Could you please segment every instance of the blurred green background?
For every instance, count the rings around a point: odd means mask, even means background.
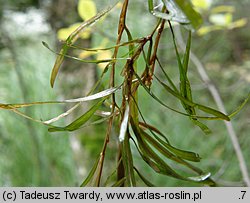
[[[55,88],[50,88],[49,79],[55,56],[41,44],[43,40],[56,49],[58,45],[57,32],[60,28],[67,27],[81,20],[77,12],[77,1],[63,0],[13,0],[11,1],[1,1],[0,16],[1,35],[0,48],[0,103],[15,103],[51,100],[84,96],[101,72],[101,67],[92,67],[67,60],[64,65],[65,70],[58,77]],[[48,133],[47,127],[27,120],[9,111],[0,110],[0,186],[79,186],[99,154],[105,134],[105,124],[90,127],[73,133]],[[210,0],[211,6],[200,10],[204,18],[204,26],[212,26],[213,22],[222,25],[219,29],[199,35],[194,33],[192,49],[206,69],[213,83],[217,88],[224,103],[226,110],[230,113],[240,105],[249,92],[250,76],[250,26],[248,9],[250,5],[248,0],[236,1]],[[243,182],[239,164],[225,126],[222,121],[210,121],[205,123],[214,131],[211,135],[205,135],[186,118],[163,108],[156,103],[142,90],[139,103],[144,116],[149,123],[156,126],[164,132],[174,146],[199,153],[202,158],[202,162],[195,164],[207,172],[211,172],[215,181],[224,186],[242,186]],[[146,0],[131,1],[128,16],[128,25],[134,37],[141,37],[147,35],[157,20],[147,12]],[[86,39],[81,42],[83,46],[96,47],[102,43],[104,38],[108,40],[106,47],[115,44],[119,11],[116,7],[95,29],[90,38]],[[250,174],[250,108],[248,103],[240,113],[233,118],[232,122]],[[170,32],[166,28],[160,47],[160,59],[174,80],[178,83],[178,77],[177,66]],[[197,71],[196,67],[191,62],[189,75],[193,91],[194,100],[206,105],[217,108],[216,104]],[[142,161],[138,153],[134,149],[134,163],[156,186],[200,186],[156,174]],[[46,105],[27,108],[23,112],[37,119],[47,120],[65,111],[69,106]],[[116,154],[111,151],[117,149],[116,131],[114,130],[107,157],[104,175],[110,173],[111,165],[115,168]],[[154,85],[153,90],[163,100],[175,108],[180,108],[173,97],[168,97],[161,87]],[[213,8],[218,6],[230,6],[234,11],[221,13],[231,14],[231,21],[230,17],[216,16],[211,17]],[[99,11],[115,1],[109,0],[94,0]],[[245,23],[234,28],[230,22],[236,22],[243,18]],[[104,84],[108,84],[108,79],[104,78]],[[69,122],[73,117],[69,117],[65,122]],[[185,30],[182,31],[185,39]]]

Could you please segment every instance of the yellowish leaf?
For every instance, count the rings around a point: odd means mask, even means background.
[[[192,3],[197,10],[208,10],[210,7],[212,3],[212,0],[192,0]]]
[[[61,40],[65,41],[72,32],[78,28],[81,24],[82,23],[76,23],[74,24],[73,24],[67,28],[62,28],[58,30],[57,35],[58,39]],[[86,28],[85,31],[82,32],[80,36],[80,38],[87,39],[91,36],[90,35],[91,29],[90,28]]]
[[[85,59],[93,55],[97,54],[97,52],[83,51],[79,54],[79,58],[84,59]]]
[[[112,58],[112,52],[109,50],[105,50],[107,51],[103,51],[99,53],[98,52],[97,59],[97,60],[101,60],[108,59]],[[99,68],[103,69],[107,66],[108,62],[106,63],[100,63],[98,64]]]
[[[211,13],[221,13],[226,12],[227,13],[231,13],[235,12],[235,8],[233,6],[229,6],[221,5],[223,6],[218,6],[213,8],[211,11]]]
[[[204,35],[212,31],[217,30],[220,28],[216,26],[204,26],[200,28],[197,32],[198,35]]]
[[[243,19],[240,19],[231,23],[229,26],[229,29],[233,29],[241,27],[244,27],[247,23],[247,19],[245,18],[241,18]]]
[[[97,11],[95,3],[94,4],[93,0],[79,0],[78,5],[78,13],[79,15],[84,21],[89,19],[96,15],[97,13]]]
[[[232,19],[233,19],[232,13],[227,13],[225,14],[214,14],[209,17],[209,21],[216,25],[221,26],[225,26],[225,27],[230,25],[232,23]]]

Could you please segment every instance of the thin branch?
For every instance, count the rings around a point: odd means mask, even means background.
[[[193,63],[196,67],[199,74],[201,78],[207,87],[213,98],[219,110],[224,113],[227,114],[224,104],[218,90],[217,89],[215,85],[209,77],[204,66],[196,55],[191,51],[190,54],[190,58]],[[236,133],[231,122],[225,121],[224,121],[228,134],[230,138],[237,157],[244,182],[245,182],[246,186],[250,187],[250,180],[247,167],[246,164],[240,145],[238,141]],[[185,50],[185,44],[183,38],[181,34],[181,31],[179,26],[175,26],[176,37],[177,41],[182,50]]]

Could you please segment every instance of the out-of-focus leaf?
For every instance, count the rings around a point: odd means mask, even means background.
[[[88,175],[81,185],[80,186],[80,187],[84,187],[90,182],[93,177],[98,166],[98,165],[100,158],[99,156],[98,158],[94,164]]]
[[[98,53],[96,58],[98,61],[101,60],[107,59],[112,57],[112,52],[109,50],[108,50]],[[108,62],[104,63],[99,63],[98,66],[99,67],[102,69],[104,69],[108,64]]]
[[[200,35],[204,35],[212,31],[218,30],[222,28],[219,26],[202,26],[199,30],[198,28],[197,34]]]
[[[95,3],[93,0],[79,0],[78,5],[78,13],[80,17],[84,20],[87,20],[91,18],[97,14],[97,11]]]
[[[226,27],[230,25],[232,22],[233,17],[231,13],[227,13],[225,14],[213,14],[209,16],[209,21],[215,25],[222,26]]]
[[[208,10],[210,7],[212,3],[212,0],[191,0],[192,3],[197,10]]]
[[[223,5],[221,6],[217,6],[211,9],[211,13],[215,14],[216,13],[225,13],[223,12],[227,13],[231,13],[235,12],[235,7],[231,6]],[[196,0],[198,1],[200,0]]]
[[[67,46],[73,44],[80,36],[83,31],[88,27],[92,25],[109,12],[114,6],[110,7],[109,7],[90,19],[84,22],[74,31],[70,34],[66,41],[66,43],[62,48],[60,51],[53,68],[52,70],[50,83],[52,88],[54,85],[54,83],[64,58],[67,52],[69,47]]]
[[[83,23],[76,23],[71,25],[67,28],[63,28],[59,29],[57,33],[57,37],[59,40],[63,40],[63,41],[67,40],[68,36],[82,24]],[[91,29],[90,28],[86,28],[84,32],[81,33],[79,37],[83,39],[87,39],[89,38],[91,33]]]
[[[48,129],[50,131],[48,132],[65,131],[73,131],[78,129],[90,119],[96,111],[102,104],[104,102],[106,98],[105,98],[101,100],[93,106],[85,113],[77,119],[70,124],[65,127],[52,127]]]
[[[234,21],[228,26],[229,29],[233,29],[243,27],[247,24],[248,21],[247,18],[241,18],[241,19]]]

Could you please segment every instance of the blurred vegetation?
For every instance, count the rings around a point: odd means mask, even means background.
[[[83,148],[82,158],[85,172],[79,172],[76,160],[73,153],[74,147],[70,141],[70,134],[64,132],[56,134],[49,134],[46,127],[25,120],[10,112],[0,110],[0,185],[5,186],[72,186],[79,185],[90,169],[99,154],[101,144],[104,138],[105,125],[97,125],[79,132],[80,144]],[[42,4],[37,1],[26,0],[21,1],[4,1],[1,8],[1,40],[0,59],[1,63],[0,76],[0,103],[16,103],[41,100],[56,100],[57,96],[65,94],[61,88],[50,89],[49,79],[54,60],[53,54],[42,46],[41,41],[55,42],[56,35],[55,31],[47,28],[43,32],[32,33],[26,32],[21,28],[17,28],[19,33],[9,28],[8,24],[17,26],[6,13],[11,12],[18,12],[27,13],[30,8],[36,7],[35,12],[43,12],[46,18],[48,5]],[[186,118],[164,109],[150,99],[150,97],[141,89],[139,104],[141,110],[148,123],[152,124],[162,131],[176,147],[196,152],[203,158],[197,165],[205,171],[212,173],[212,178],[221,185],[232,186],[243,185],[239,164],[223,122],[219,121],[210,121],[205,123],[214,131],[211,135],[205,135]],[[195,34],[193,38],[192,50],[199,58],[206,68],[211,79],[218,89],[228,112],[232,112],[236,107],[240,105],[249,91],[250,75],[250,36],[248,32],[250,25],[248,21],[243,27],[235,29],[225,28],[209,32],[202,36]],[[149,12],[144,0],[137,0],[129,8],[127,23],[134,38],[148,35],[155,22]],[[250,109],[248,103],[244,108],[232,121],[247,163],[248,170],[250,174],[250,166],[249,151],[250,139],[249,135],[250,129]],[[91,36],[92,47],[99,47],[104,37],[108,40],[107,46],[114,46],[117,30],[119,9],[115,9],[105,19],[101,27],[96,27]],[[159,56],[163,64],[167,66],[169,75],[178,83],[177,67],[173,45],[170,32],[166,28],[161,42]],[[190,186],[197,185],[156,174],[146,166],[135,148],[132,148],[135,163],[145,176],[158,186]],[[215,104],[210,94],[198,75],[195,66],[191,63],[189,75],[193,92],[194,101],[216,108]],[[232,6],[235,10],[233,14],[234,21],[241,18],[250,19],[250,13],[246,10],[250,5],[249,1],[230,1],[214,0],[211,8],[221,5]],[[60,114],[64,110],[62,106],[42,106],[29,108],[26,113],[33,117],[44,120]],[[180,108],[175,100],[168,97],[160,86],[154,85],[153,90],[161,99],[173,107]],[[103,173],[109,174],[111,169],[108,163],[117,158],[115,153],[107,154],[108,160]],[[204,25],[209,25],[209,9],[201,12],[205,20]],[[96,0],[98,11],[113,1],[107,1],[100,3]],[[111,138],[111,148],[117,149],[115,138]],[[76,22],[69,22],[61,27],[69,26]],[[139,60],[138,68],[143,64],[143,60]],[[101,67],[97,67],[98,75],[102,71]],[[67,90],[66,95],[70,95],[72,90]],[[108,78],[103,79],[108,85]],[[143,20],[137,16],[143,16]]]

